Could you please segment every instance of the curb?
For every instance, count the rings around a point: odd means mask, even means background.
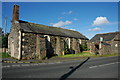
[[[48,62],[42,61],[44,62],[40,61],[36,61],[30,62],[32,61],[28,62],[16,61],[12,61],[4,60],[0,60],[1,64],[2,62],[5,63],[50,63]]]
[[[32,63],[30,62],[23,62],[13,61],[1,60],[0,62],[9,63]]]
[[[71,61],[71,60],[78,60],[78,59],[69,59],[69,60],[53,60],[53,61],[29,61],[29,62],[22,62],[22,61],[8,61],[8,60],[0,60],[0,63],[4,62],[4,63],[51,63],[51,62],[66,62],[66,61]],[[96,57],[92,57],[92,58],[96,58]],[[81,59],[84,59],[85,57],[84,58],[81,58]],[[80,59],[79,59],[80,60]]]
[[[64,60],[52,61],[39,61],[27,62],[17,61],[13,61],[1,60],[0,62],[7,63],[45,63],[58,62],[65,62],[70,60]],[[76,59],[70,59],[73,60],[78,60]]]
[[[1,60],[0,62],[7,63],[45,63],[58,62],[65,62],[70,60],[59,60],[55,61],[57,60],[53,61],[36,61],[30,62],[32,61],[28,62],[16,61],[11,61],[5,60]],[[78,60],[76,59],[70,59],[73,60]]]

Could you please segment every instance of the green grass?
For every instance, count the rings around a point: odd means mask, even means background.
[[[1,54],[0,52],[0,58],[6,58],[11,57],[7,54],[9,53],[2,52]]]
[[[88,52],[81,52],[83,53],[73,54],[67,54],[63,56],[57,56],[60,57],[67,58],[70,57],[68,58],[73,57],[84,57],[93,56],[95,55]]]
[[[120,53],[107,54],[101,55],[97,55],[87,52],[81,52],[83,53],[73,54],[69,54],[62,56],[57,56],[59,57],[66,58],[79,57],[105,57],[112,56],[116,56],[120,55]]]
[[[56,56],[58,57],[67,58],[80,57],[103,57],[116,56],[120,55],[120,53],[107,54],[101,55],[97,55],[87,52],[81,52],[83,53],[73,54],[69,54],[62,56]],[[7,53],[3,52],[4,53],[0,53],[0,58],[6,58],[10,57]]]
[[[103,57],[112,56],[120,56],[120,53],[115,53],[111,54],[99,55],[99,57]]]

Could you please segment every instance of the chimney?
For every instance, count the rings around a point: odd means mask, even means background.
[[[19,20],[19,6],[18,5],[14,5],[13,10],[12,23],[13,24],[17,23]]]

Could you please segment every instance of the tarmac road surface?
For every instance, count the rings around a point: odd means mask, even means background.
[[[68,78],[118,78],[118,64],[120,63],[118,59],[118,56],[115,56],[111,57],[107,57],[93,58],[89,58],[78,60],[63,62],[47,63],[25,63],[27,64],[23,63],[3,63],[2,66],[2,77],[5,78],[58,78],[62,80]]]

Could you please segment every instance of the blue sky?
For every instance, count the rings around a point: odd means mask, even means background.
[[[7,24],[7,32],[10,32],[12,16],[12,9],[14,4],[18,4],[20,7],[20,20],[24,20],[30,22],[47,25],[49,26],[60,27],[67,29],[69,29],[77,31],[81,33],[90,39],[96,34],[98,33],[102,33],[113,32],[118,31],[118,3],[116,2],[3,2],[2,5],[2,23],[4,23],[4,17],[6,16],[8,17]]]

